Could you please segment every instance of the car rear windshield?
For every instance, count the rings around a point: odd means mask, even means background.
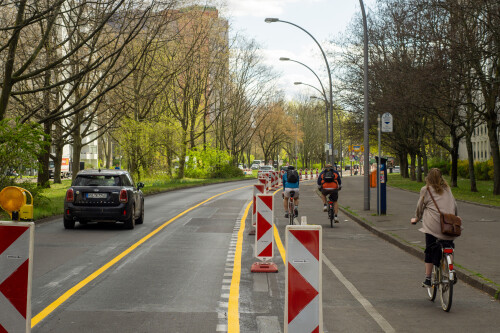
[[[101,175],[80,175],[76,177],[73,186],[121,186],[121,181],[119,176]]]

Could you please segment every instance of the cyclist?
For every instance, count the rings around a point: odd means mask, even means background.
[[[333,168],[331,164],[326,164],[324,169],[318,177],[317,183],[318,187],[318,191],[322,200],[324,205],[323,210],[325,213],[327,210],[327,201],[326,196],[330,194],[332,199],[334,203],[334,219],[335,223],[339,223],[338,216],[338,192],[341,188],[341,179],[339,173]]]
[[[283,197],[284,199],[283,204],[285,211],[285,218],[289,218],[288,207],[288,201],[290,197],[290,192],[293,191],[295,192],[294,197],[294,202],[295,206],[294,215],[298,217],[299,193],[299,177],[297,172],[293,166],[288,166],[287,171],[283,175],[282,179],[283,187]]]
[[[437,239],[448,241],[450,246],[454,248],[454,243],[453,241],[456,237],[446,235],[441,232],[441,228],[440,215],[428,191],[430,191],[442,213],[453,213],[457,216],[457,205],[449,186],[443,177],[440,170],[436,168],[432,168],[429,172],[425,179],[426,185],[421,188],[420,195],[415,214],[416,217],[411,219],[411,223],[415,224],[422,219],[423,226],[419,231],[425,233],[426,248],[425,251],[425,279],[421,286],[431,288],[431,276],[433,264],[435,262],[439,263],[440,259],[440,255],[441,248],[436,248],[436,243]],[[456,283],[456,274],[455,279],[454,283]],[[439,258],[435,258],[437,254]]]

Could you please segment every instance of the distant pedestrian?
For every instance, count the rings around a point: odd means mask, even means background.
[[[454,248],[454,243],[453,241],[456,237],[446,235],[441,232],[440,214],[436,205],[437,204],[441,212],[451,214],[457,215],[457,207],[455,199],[448,184],[442,176],[441,171],[436,168],[432,168],[426,177],[426,185],[421,188],[420,195],[415,214],[416,217],[411,219],[411,223],[415,224],[422,219],[423,226],[419,231],[425,233],[426,248],[425,251],[425,279],[422,285],[424,287],[431,287],[431,277],[433,262],[433,250],[438,239],[448,241],[450,246]]]

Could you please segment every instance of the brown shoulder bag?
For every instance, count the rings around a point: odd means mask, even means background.
[[[453,214],[445,214],[441,212],[428,186],[427,190],[440,214],[441,232],[446,235],[450,236],[457,237],[461,235],[461,225],[462,225],[460,217]]]

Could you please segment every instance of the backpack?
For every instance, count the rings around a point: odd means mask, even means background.
[[[333,170],[334,169],[327,169],[324,174],[323,177],[324,181],[328,183],[336,181],[336,176]]]
[[[323,177],[322,186],[323,189],[338,189],[338,179],[337,181],[338,175],[332,170],[334,169],[327,169],[324,173],[322,177]]]
[[[297,183],[298,181],[298,174],[296,170],[287,170],[287,180],[285,180],[289,183]]]

